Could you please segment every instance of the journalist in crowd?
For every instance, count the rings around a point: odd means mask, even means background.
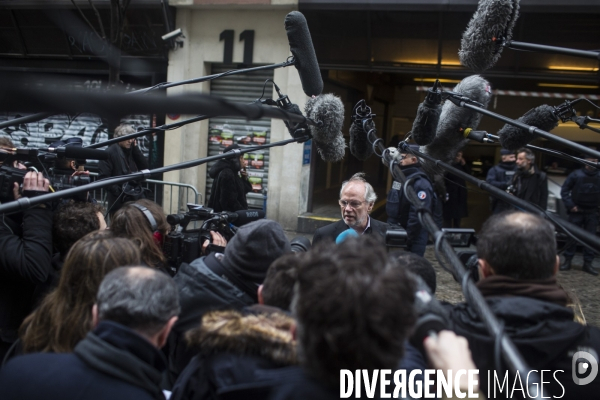
[[[179,312],[177,289],[172,279],[162,272],[145,267],[122,267],[114,270],[105,277],[99,288],[95,304],[87,311],[91,316],[93,331],[77,344],[72,353],[39,353],[16,357],[0,370],[0,384],[3,400],[56,399],[93,400],[131,400],[164,400],[165,396],[159,386],[166,363],[160,349],[165,343]]]
[[[0,295],[0,360],[6,354],[13,343],[17,340],[19,327],[25,318],[39,301],[36,290],[38,286],[44,284],[52,278],[52,211],[48,205],[41,204],[30,208],[21,213],[0,216],[2,220],[0,224]],[[49,189],[49,181],[40,173],[31,171],[26,173],[23,182],[23,195],[29,196],[46,193]],[[15,200],[22,197],[16,182],[11,197],[0,200],[4,202]]]
[[[513,211],[509,211],[493,216],[485,222],[477,242],[477,251],[480,279],[477,285],[492,311],[504,324],[503,333],[508,335],[531,368],[539,371],[546,370],[546,375],[543,395],[566,399],[594,398],[600,390],[600,379],[586,385],[578,385],[573,380],[575,364],[573,354],[581,350],[600,354],[600,331],[595,327],[574,322],[574,311],[566,305],[572,302],[570,297],[557,282],[556,276],[559,266],[554,229],[550,223],[536,215]],[[504,370],[495,364],[494,340],[489,334],[485,324],[469,303],[462,303],[451,308],[452,329],[467,338],[476,365],[480,370],[481,387],[491,387],[487,371],[491,371],[490,379],[494,379],[494,373],[498,374],[501,382],[504,378]],[[510,387],[517,377],[510,375]],[[499,395],[503,398],[510,396],[507,392]]]
[[[179,289],[182,310],[179,321],[175,326],[169,340],[169,369],[170,381],[173,382],[194,355],[187,347],[183,338],[185,332],[198,326],[204,314],[210,311],[221,309],[240,309],[258,303],[258,291],[266,276],[268,267],[279,257],[292,251],[281,225],[274,221],[264,219],[242,225],[228,243],[218,233],[212,232],[214,244],[225,246],[224,253],[213,252],[190,263],[182,263],[174,279]]]

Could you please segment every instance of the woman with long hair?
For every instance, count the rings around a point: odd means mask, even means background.
[[[67,254],[58,285],[55,289],[46,296],[39,307],[23,321],[20,331],[23,353],[42,352],[72,352],[77,343],[92,329],[92,307],[95,302],[98,289],[105,275],[117,267],[131,265],[140,265],[140,254],[138,248],[131,240],[115,237],[108,231],[95,231],[88,234],[75,243]]]
[[[114,214],[111,219],[110,229],[115,236],[128,238],[138,245],[141,255],[141,259],[142,263],[150,267],[161,269],[166,272],[170,273],[162,248],[164,239],[169,232],[170,226],[167,221],[165,213],[157,203],[146,199],[142,199],[135,202],[127,203]]]

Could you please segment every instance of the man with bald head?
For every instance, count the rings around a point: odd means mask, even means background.
[[[373,219],[369,215],[374,205],[377,198],[372,186],[366,181],[364,173],[355,173],[348,181],[344,181],[340,190],[339,203],[341,210],[342,220],[325,226],[316,230],[313,237],[313,245],[323,240],[328,239],[335,241],[340,234],[345,231],[350,230],[352,235],[372,234],[384,244],[387,228],[387,224],[383,222]]]
[[[107,274],[99,288],[95,304],[91,310],[93,330],[77,344],[73,353],[39,353],[15,357],[0,370],[0,386],[2,390],[2,400],[30,400],[43,398],[49,400],[67,399],[88,400],[122,399],[153,400],[165,398],[160,385],[167,362],[159,349],[163,347],[180,311],[177,287],[169,276],[160,271],[146,267],[120,267]]]
[[[547,371],[542,378],[544,382],[543,396],[567,399],[596,397],[600,387],[600,379],[596,379],[588,385],[576,384],[573,379],[577,362],[572,356],[579,351],[586,351],[598,361],[600,352],[600,329],[575,322],[572,308],[567,306],[573,302],[557,281],[556,276],[559,267],[554,228],[547,221],[536,215],[513,211],[508,211],[491,217],[483,226],[477,241],[480,280],[476,283],[492,311],[504,324],[504,331],[512,340],[530,368],[539,371]],[[464,303],[451,308],[451,318],[455,332],[466,337],[476,365],[480,370],[481,387],[487,387],[487,379],[493,385],[495,365],[494,340],[489,334],[485,325],[471,305]],[[509,375],[508,381],[511,388],[517,376]],[[504,371],[496,371],[500,382],[504,379]],[[521,376],[524,387],[526,377]],[[513,398],[504,393],[501,397]],[[491,371],[490,377],[485,370]]]

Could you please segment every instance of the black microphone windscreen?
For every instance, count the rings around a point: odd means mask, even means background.
[[[265,218],[265,210],[239,210],[234,212],[238,216],[234,218],[232,222],[237,226],[241,226],[246,224],[252,222]]]
[[[299,74],[303,90],[308,97],[321,95],[323,88],[323,82],[313,44],[306,20],[303,14],[297,11],[293,11],[286,15],[284,24],[287,34],[291,52],[295,60],[294,64]]]
[[[450,101],[446,101],[443,105],[435,137],[431,143],[423,147],[424,152],[437,159],[449,163],[454,159],[457,152],[465,146],[468,141],[463,135],[462,131],[467,128],[476,129],[481,119],[482,114],[470,109],[458,106]],[[453,91],[480,103],[487,107],[492,95],[489,82],[478,75],[473,75],[464,79],[455,87]]]
[[[109,156],[108,152],[101,150],[91,149],[75,146],[65,146],[64,149],[64,154],[66,158],[77,159],[108,160]]]
[[[373,154],[373,147],[369,142],[367,137],[367,133],[363,128],[361,122],[353,122],[350,127],[349,133],[350,139],[349,147],[350,149],[350,153],[359,160],[364,161]],[[367,129],[374,129],[374,123],[371,119],[367,123]]]
[[[545,131],[550,131],[558,125],[558,117],[555,115],[553,107],[546,105],[542,105],[530,110],[517,120],[521,122],[538,128]],[[502,147],[508,150],[516,150],[524,146],[536,138],[537,135],[524,129],[519,128],[509,124],[507,124],[498,131],[499,140]]]
[[[483,71],[493,67],[500,57],[503,47],[498,39],[502,38],[507,41],[511,39],[513,29],[517,20],[519,12],[519,0],[480,0],[476,11],[463,34],[458,55],[462,65],[476,71]]]
[[[310,126],[311,134],[316,141],[323,143],[329,143],[336,139],[341,133],[344,120],[344,107],[340,98],[332,94],[324,94],[308,99],[305,108],[305,115],[312,120],[320,124],[317,126]]]
[[[332,140],[328,142],[321,142],[315,139],[314,141],[318,152],[322,159],[326,162],[336,162],[340,161],[344,158],[346,145],[341,130],[336,137]]]
[[[431,106],[423,102],[418,107],[417,113],[411,131],[413,140],[420,145],[428,145],[434,140],[438,123],[439,123],[442,108],[441,105],[437,104]]]

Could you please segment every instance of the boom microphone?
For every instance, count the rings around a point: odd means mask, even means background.
[[[350,142],[349,148],[352,155],[362,161],[366,160],[373,152],[372,146],[369,142],[367,135],[370,130],[375,129],[375,125],[372,119],[374,115],[370,113],[370,108],[366,106],[364,100],[360,100],[354,107],[352,119],[353,121],[349,130]],[[365,125],[362,124],[364,120]],[[366,127],[367,131],[363,128]]]
[[[434,140],[438,123],[440,119],[441,109],[442,109],[440,105],[442,99],[441,94],[438,90],[439,84],[439,80],[436,80],[434,84],[433,88],[429,89],[426,98],[418,107],[417,114],[412,127],[412,137],[415,142],[420,145],[428,145]]]
[[[443,106],[435,137],[431,143],[423,147],[423,152],[437,159],[447,162],[451,162],[454,158],[457,152],[462,149],[468,141],[463,135],[462,131],[467,128],[476,129],[481,119],[482,115],[476,111],[456,105],[450,101],[446,101]],[[478,75],[473,75],[464,79],[454,88],[454,92],[458,93],[470,99],[481,103],[485,108],[491,98],[491,90],[489,82]]]
[[[344,158],[345,150],[345,141],[341,131],[344,119],[344,107],[339,97],[332,94],[326,94],[310,98],[307,102],[305,108],[305,115],[320,126],[310,126],[310,130],[318,151],[322,159],[326,162],[337,162]]]
[[[308,97],[320,95],[323,89],[323,83],[318,63],[306,19],[303,14],[297,11],[293,11],[286,15],[284,24],[288,38],[291,52],[295,59],[294,64],[299,74],[303,90]]]
[[[458,55],[462,65],[476,71],[483,71],[493,67],[500,57],[503,49],[502,42],[511,40],[512,32],[519,14],[519,0],[480,0],[476,11],[463,34]]]
[[[548,132],[555,128],[558,124],[559,119],[556,114],[554,107],[547,105],[542,105],[530,110],[517,120],[521,122],[538,128],[544,131]],[[502,146],[509,150],[516,150],[524,146],[536,138],[537,135],[530,131],[516,127],[507,123],[503,128],[498,131],[499,140]]]
[[[265,210],[239,210],[234,212],[225,212],[221,213],[225,218],[228,222],[233,223],[237,226],[241,226],[246,224],[252,222],[265,218]]]

